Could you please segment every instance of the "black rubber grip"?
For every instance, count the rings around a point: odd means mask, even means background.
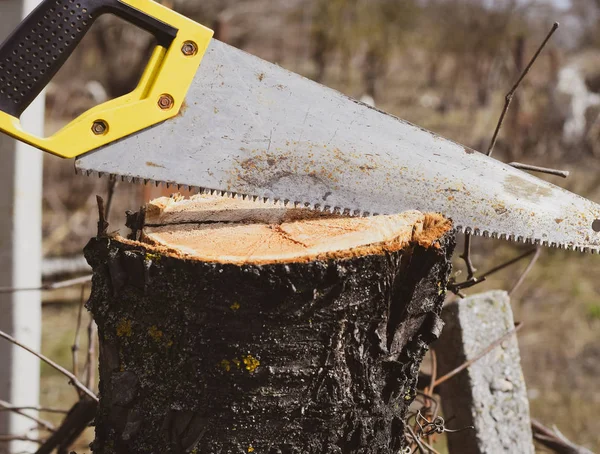
[[[169,25],[146,14],[118,0],[45,0],[28,16],[0,47],[0,110],[18,118],[42,91],[66,61],[96,19],[102,14],[112,13],[153,34],[161,46],[169,47],[176,35],[178,30]]]

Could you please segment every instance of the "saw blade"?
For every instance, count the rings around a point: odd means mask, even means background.
[[[305,205],[315,209],[335,210],[352,214],[386,214],[415,209],[424,212],[438,212],[451,219],[458,230],[475,234],[543,245],[593,252],[600,251],[600,205],[432,133],[218,41],[213,40],[204,58],[180,115],[173,119],[78,158],[75,165],[78,171],[118,175],[129,181],[155,181],[230,194],[239,194]]]

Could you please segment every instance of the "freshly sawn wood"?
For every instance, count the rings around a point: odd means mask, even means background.
[[[405,446],[404,417],[413,399],[420,361],[441,328],[440,317],[454,244],[449,222],[439,216],[410,212],[392,216],[349,218],[240,200],[200,196],[187,200],[161,198],[149,204],[143,213],[128,215],[134,238],[102,237],[91,240],[84,252],[95,273],[89,306],[98,324],[100,340],[100,401],[93,452],[97,454],[208,453],[322,454],[327,453],[397,453]]]

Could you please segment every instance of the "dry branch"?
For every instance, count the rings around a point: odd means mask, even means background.
[[[560,432],[555,425],[552,430],[542,424],[536,420],[532,420],[532,427],[534,439],[542,445],[558,454],[595,454],[587,448],[575,444]]]
[[[503,124],[505,117],[515,93],[542,51],[547,43],[559,26],[558,22],[555,22],[544,40],[526,67],[521,74],[519,78],[505,97],[505,103],[499,119],[494,133],[487,152],[488,157],[492,155],[498,136]]]
[[[92,275],[88,275],[79,277],[62,281],[47,283],[41,286],[37,287],[28,287],[24,288],[14,287],[0,287],[0,294],[8,293],[12,293],[22,291],[38,291],[53,290],[65,288],[79,285],[84,284],[91,282]]]
[[[71,384],[97,402],[99,400],[92,391],[86,387],[70,372],[47,357],[40,353],[36,352],[18,341],[11,336],[0,330],[0,336],[8,341],[21,348],[22,348],[40,359],[64,375],[69,379]]]
[[[0,409],[4,410],[11,411],[35,422],[41,427],[51,432],[55,431],[54,425],[48,421],[35,416],[28,413],[23,409],[13,405],[6,401],[0,400]]]

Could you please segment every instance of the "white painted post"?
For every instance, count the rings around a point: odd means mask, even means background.
[[[0,287],[36,287],[40,285],[42,251],[41,246],[42,153],[0,134]],[[39,387],[40,367],[39,360],[29,353],[2,340],[0,344],[0,399],[19,406],[34,406],[39,404]],[[41,332],[41,293],[36,291],[0,294],[0,329],[7,332],[26,345],[36,350],[40,350]],[[38,4],[39,0],[1,0],[0,5],[0,42],[4,40],[23,18]],[[10,412],[0,412],[0,435],[26,435],[36,438],[35,422]],[[37,135],[43,135],[44,115],[44,99],[41,95],[23,115],[22,122],[28,131]],[[37,445],[29,442],[15,441],[9,443],[0,443],[0,454],[36,451]]]

